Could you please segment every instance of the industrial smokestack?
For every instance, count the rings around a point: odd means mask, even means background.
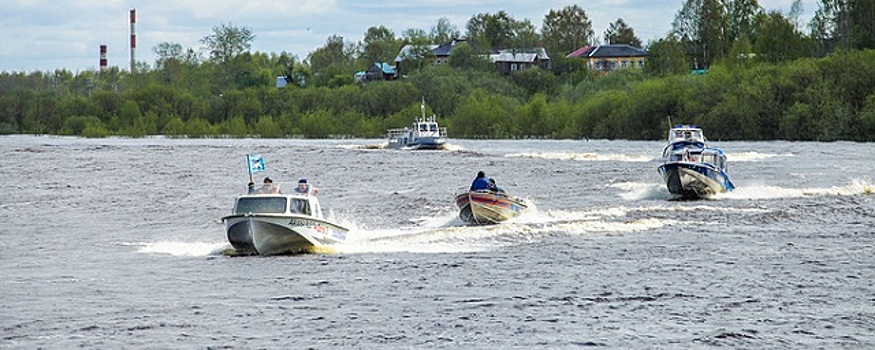
[[[136,55],[136,11],[134,7],[130,11],[130,69],[131,73],[135,73]]]
[[[100,71],[104,71],[108,68],[107,65],[107,45],[100,45],[99,48],[100,52],[99,61],[99,65]]]

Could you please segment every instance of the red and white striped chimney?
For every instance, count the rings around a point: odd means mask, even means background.
[[[136,11],[134,7],[130,11],[130,67],[131,73],[135,73],[136,63]]]
[[[104,71],[108,68],[107,65],[107,45],[100,45],[99,48],[100,52],[99,61],[99,67],[100,71]]]

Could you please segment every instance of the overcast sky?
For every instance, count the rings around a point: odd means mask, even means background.
[[[3,0],[0,16],[0,71],[14,72],[50,71],[62,68],[76,72],[97,68],[99,64],[99,45],[107,44],[109,65],[128,69],[130,59],[129,36],[129,9],[137,9],[137,60],[153,66],[155,59],[153,48],[161,42],[179,43],[186,48],[203,49],[199,40],[212,32],[213,27],[228,23],[251,28],[256,37],[252,44],[252,51],[271,53],[288,52],[303,60],[311,52],[324,45],[330,35],[339,35],[349,42],[360,42],[369,27],[384,25],[399,38],[404,30],[411,28],[428,31],[444,16],[464,34],[467,21],[477,14],[504,11],[517,20],[529,20],[539,31],[547,12],[575,4],[586,10],[598,38],[602,38],[609,24],[621,18],[634,29],[635,33],[644,42],[666,36],[675,15],[682,6],[684,0],[593,0],[585,2],[542,0],[507,1],[445,0],[396,1],[382,0],[355,1],[347,0],[139,0]],[[760,6],[787,14],[793,0],[760,0]],[[819,0],[803,0],[804,13],[800,19],[807,23],[817,8]]]

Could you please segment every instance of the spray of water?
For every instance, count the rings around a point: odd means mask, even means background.
[[[646,162],[654,160],[652,157],[636,155],[596,153],[583,153],[561,152],[547,152],[545,153],[517,153],[505,155],[507,157],[558,160],[591,161],[611,161],[634,162]]]

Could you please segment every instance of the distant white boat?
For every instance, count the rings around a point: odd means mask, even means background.
[[[223,217],[229,241],[238,254],[249,254],[272,255],[300,253],[310,251],[315,247],[326,246],[344,242],[349,229],[324,219],[318,199],[308,184],[302,192],[294,191],[290,194],[249,194],[238,196],[235,201],[233,214]]]
[[[392,149],[403,149],[426,150],[443,149],[446,147],[447,135],[446,127],[440,127],[437,122],[435,115],[428,117],[425,114],[425,105],[423,100],[421,107],[422,115],[414,121],[411,127],[391,129],[387,130],[388,143],[388,147]]]
[[[725,154],[719,149],[706,146],[702,130],[692,125],[677,125],[669,130],[668,145],[664,148],[662,156],[664,162],[657,169],[662,176],[670,193],[685,199],[697,199],[706,197],[714,194],[733,190],[734,186],[726,172],[727,167]]]

